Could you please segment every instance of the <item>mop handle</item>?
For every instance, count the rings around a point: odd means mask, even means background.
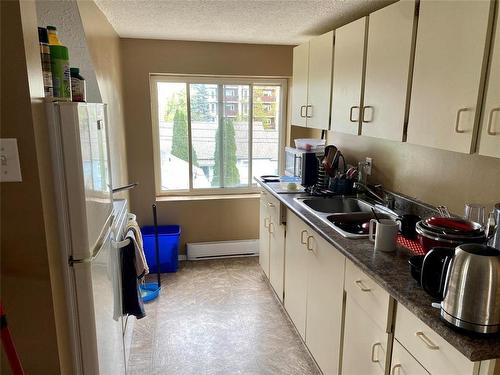
[[[159,236],[158,231],[157,214],[156,205],[154,204],[152,205],[153,211],[154,226],[155,234],[155,251],[156,255],[157,273],[157,277],[158,289],[161,285],[160,276],[160,264],[159,243]]]

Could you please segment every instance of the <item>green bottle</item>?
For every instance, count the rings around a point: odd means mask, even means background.
[[[61,45],[50,45],[51,66],[53,87],[53,97],[54,101],[71,101],[72,96],[71,93],[71,86],[70,69],[68,48]]]

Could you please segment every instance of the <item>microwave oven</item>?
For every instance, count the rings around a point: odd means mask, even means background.
[[[285,147],[285,175],[288,176],[298,177],[302,178],[302,155],[306,153],[315,153],[318,158],[324,155],[324,146],[308,151],[291,147]]]

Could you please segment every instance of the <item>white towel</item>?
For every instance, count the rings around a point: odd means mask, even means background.
[[[136,274],[139,279],[142,278],[149,273],[149,269],[144,252],[142,235],[138,223],[134,220],[130,219],[127,223],[126,228],[126,238],[128,238],[134,243],[135,253],[135,262]]]

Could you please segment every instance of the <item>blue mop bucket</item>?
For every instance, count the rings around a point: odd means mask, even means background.
[[[140,291],[143,302],[148,302],[152,301],[157,298],[161,289],[160,270],[157,266],[157,281],[155,284],[154,282],[144,283],[140,286]],[[156,206],[155,204],[152,205],[153,211],[154,224],[155,234],[155,244],[156,260],[156,264],[160,264],[159,243]]]

